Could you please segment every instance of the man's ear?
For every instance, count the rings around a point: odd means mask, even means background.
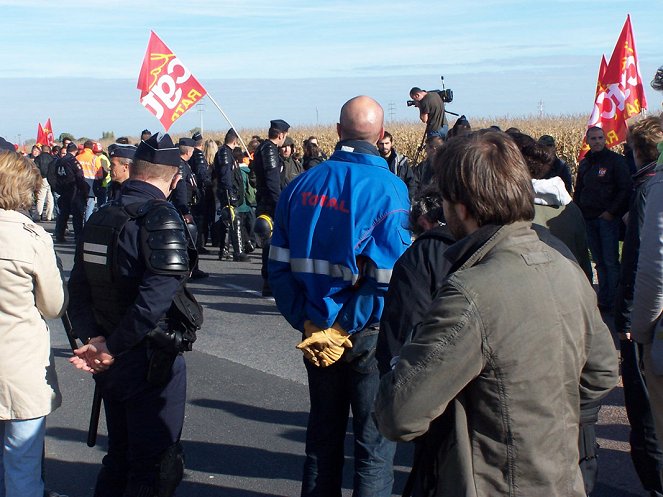
[[[381,129],[378,138],[375,143],[377,144],[380,141],[384,138],[384,134],[385,132],[384,127],[381,127]]]
[[[470,218],[470,214],[469,211],[465,205],[461,203],[456,203],[452,205],[454,206],[454,208],[459,219],[464,222],[468,220]]]
[[[341,137],[341,127],[340,123],[337,123],[336,126],[337,136],[338,134],[339,140]]]
[[[180,181],[182,177],[180,173],[178,171],[172,179],[170,185],[170,191],[176,190],[175,189],[176,187],[178,182]]]

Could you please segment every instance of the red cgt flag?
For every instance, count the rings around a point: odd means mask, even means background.
[[[37,137],[36,144],[47,145],[48,145],[48,141],[47,136],[41,124],[42,123],[38,123],[38,132]]]
[[[647,108],[647,102],[640,72],[631,23],[631,16],[628,15],[625,23],[609,62],[604,68],[605,58],[601,65],[601,71],[592,113],[587,124],[588,128],[595,126],[603,128],[607,147],[614,147],[625,142],[628,131],[626,120],[638,114]],[[578,160],[582,159],[589,149],[584,142]]]
[[[174,122],[205,95],[206,91],[191,73],[152,30],[138,80],[137,87],[141,92],[140,102],[147,110],[158,118],[167,132]]]
[[[596,87],[594,108],[587,124],[587,129],[598,124],[600,120],[601,105],[602,99],[599,103],[599,97],[604,91],[604,78],[608,65],[604,55],[603,54],[601,61]],[[582,160],[586,154],[590,149],[584,136],[583,139],[578,158],[578,163]]]
[[[52,119],[48,118],[45,126],[43,129],[44,134],[45,132],[47,143],[45,143],[51,147],[54,143],[54,136],[52,127],[51,120]]]

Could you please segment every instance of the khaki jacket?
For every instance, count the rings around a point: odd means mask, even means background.
[[[44,416],[59,406],[61,401],[50,345],[50,335],[45,319],[53,319],[63,315],[67,302],[67,294],[50,235],[42,228],[21,213],[0,209],[0,420],[17,419],[30,419]]]
[[[606,395],[618,380],[617,352],[597,307],[595,293],[579,267],[539,240],[529,223],[519,222],[490,231],[477,232],[451,246],[447,252],[457,270],[444,282],[427,314],[415,329],[412,340],[403,347],[395,369],[382,378],[375,409],[380,431],[390,439],[408,441],[419,436],[438,449],[435,461],[423,461],[424,472],[418,475],[415,495],[472,497],[505,495],[516,496],[580,497],[585,495],[578,465],[579,402],[595,401]]]

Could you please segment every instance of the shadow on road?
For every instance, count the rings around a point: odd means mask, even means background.
[[[196,399],[188,401],[190,404],[206,408],[222,410],[243,419],[281,425],[288,425],[305,427],[307,422],[308,416],[308,412],[299,412],[285,411],[272,409],[230,401],[214,399]]]

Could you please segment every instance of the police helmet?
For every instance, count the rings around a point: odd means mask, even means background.
[[[255,222],[254,227],[254,232],[259,243],[261,247],[271,238],[272,234],[273,224],[272,220],[270,216],[266,214],[261,214],[263,215],[258,216]]]

